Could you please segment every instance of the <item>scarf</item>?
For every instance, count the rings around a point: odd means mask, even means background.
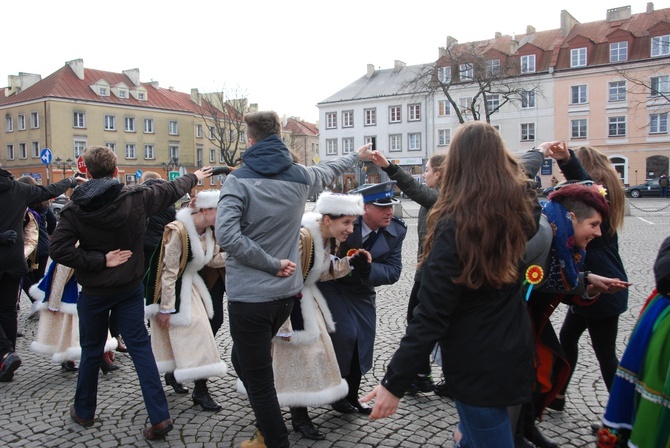
[[[579,274],[584,262],[586,251],[580,248],[575,245],[573,224],[569,213],[561,204],[549,201],[543,205],[543,213],[548,220],[552,228],[553,234],[550,260],[551,259],[547,282],[545,286],[553,290],[571,290],[577,286],[579,279]]]

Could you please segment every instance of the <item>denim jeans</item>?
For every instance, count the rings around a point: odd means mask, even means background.
[[[154,425],[170,418],[167,401],[144,322],[144,308],[143,285],[139,284],[136,288],[125,293],[101,296],[80,293],[77,303],[79,319],[80,343],[82,350],[74,405],[77,415],[85,419],[94,419],[97,401],[98,375],[103,356],[110,321],[122,335],[135,367],[151,424]]]
[[[230,331],[233,342],[231,360],[237,374],[244,385],[259,427],[264,437],[266,446],[270,448],[289,448],[288,433],[278,401],[275,387],[271,353],[272,339],[291,313],[295,298],[284,299],[268,302],[252,303],[229,301],[228,306]]]
[[[486,448],[490,447],[503,448],[514,448],[514,443],[509,414],[507,407],[481,407],[468,405],[456,400],[455,401],[456,406],[460,419],[459,426],[462,436],[460,443],[455,445],[461,448]]]

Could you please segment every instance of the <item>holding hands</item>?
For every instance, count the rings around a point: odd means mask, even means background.
[[[589,283],[587,290],[590,296],[600,293],[607,294],[612,294],[626,289],[633,284],[632,283],[623,281],[617,278],[611,278],[605,277],[592,273],[590,273],[588,277]]]
[[[373,144],[372,143],[368,143],[364,145],[360,147],[359,147],[357,151],[359,159],[362,160],[368,159],[372,156],[373,152],[371,149]]]
[[[126,250],[116,249],[118,250],[111,251],[106,254],[106,267],[115,267],[120,265],[126,262],[130,259],[132,255],[132,251]]]

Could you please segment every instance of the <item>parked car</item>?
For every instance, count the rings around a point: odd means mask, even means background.
[[[57,218],[61,217],[60,216],[61,209],[69,202],[69,198],[64,194],[62,194],[53,199],[50,205],[52,211],[56,217]]]
[[[647,180],[644,184],[630,186],[625,189],[626,193],[633,198],[648,196],[652,197],[653,196],[660,197],[660,191],[659,178]]]

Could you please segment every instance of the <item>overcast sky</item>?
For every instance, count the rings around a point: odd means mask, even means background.
[[[30,4],[31,13],[12,13],[7,9],[0,31],[4,44],[0,64],[0,86],[7,86],[7,76],[23,72],[40,74],[45,77],[62,67],[67,60],[82,58],[85,67],[114,72],[138,67],[142,82],[158,81],[160,86],[188,93],[192,87],[204,92],[230,89],[245,92],[252,103],[257,103],[261,109],[274,109],[281,115],[298,116],[313,123],[319,118],[316,104],[365,74],[368,63],[380,69],[392,68],[395,59],[411,65],[434,61],[449,34],[461,42],[492,38],[496,31],[506,34],[524,34],[528,24],[541,31],[560,27],[560,11],[565,9],[582,23],[606,19],[606,9],[630,5],[634,14],[646,11],[647,1],[587,0],[562,0],[547,2],[532,0],[500,1],[411,0],[406,2],[383,0],[339,0],[334,2],[298,0],[258,0],[250,1],[196,0],[173,2],[146,0],[119,0],[104,3],[87,0],[33,0]],[[670,0],[655,2],[655,10],[670,7]]]

